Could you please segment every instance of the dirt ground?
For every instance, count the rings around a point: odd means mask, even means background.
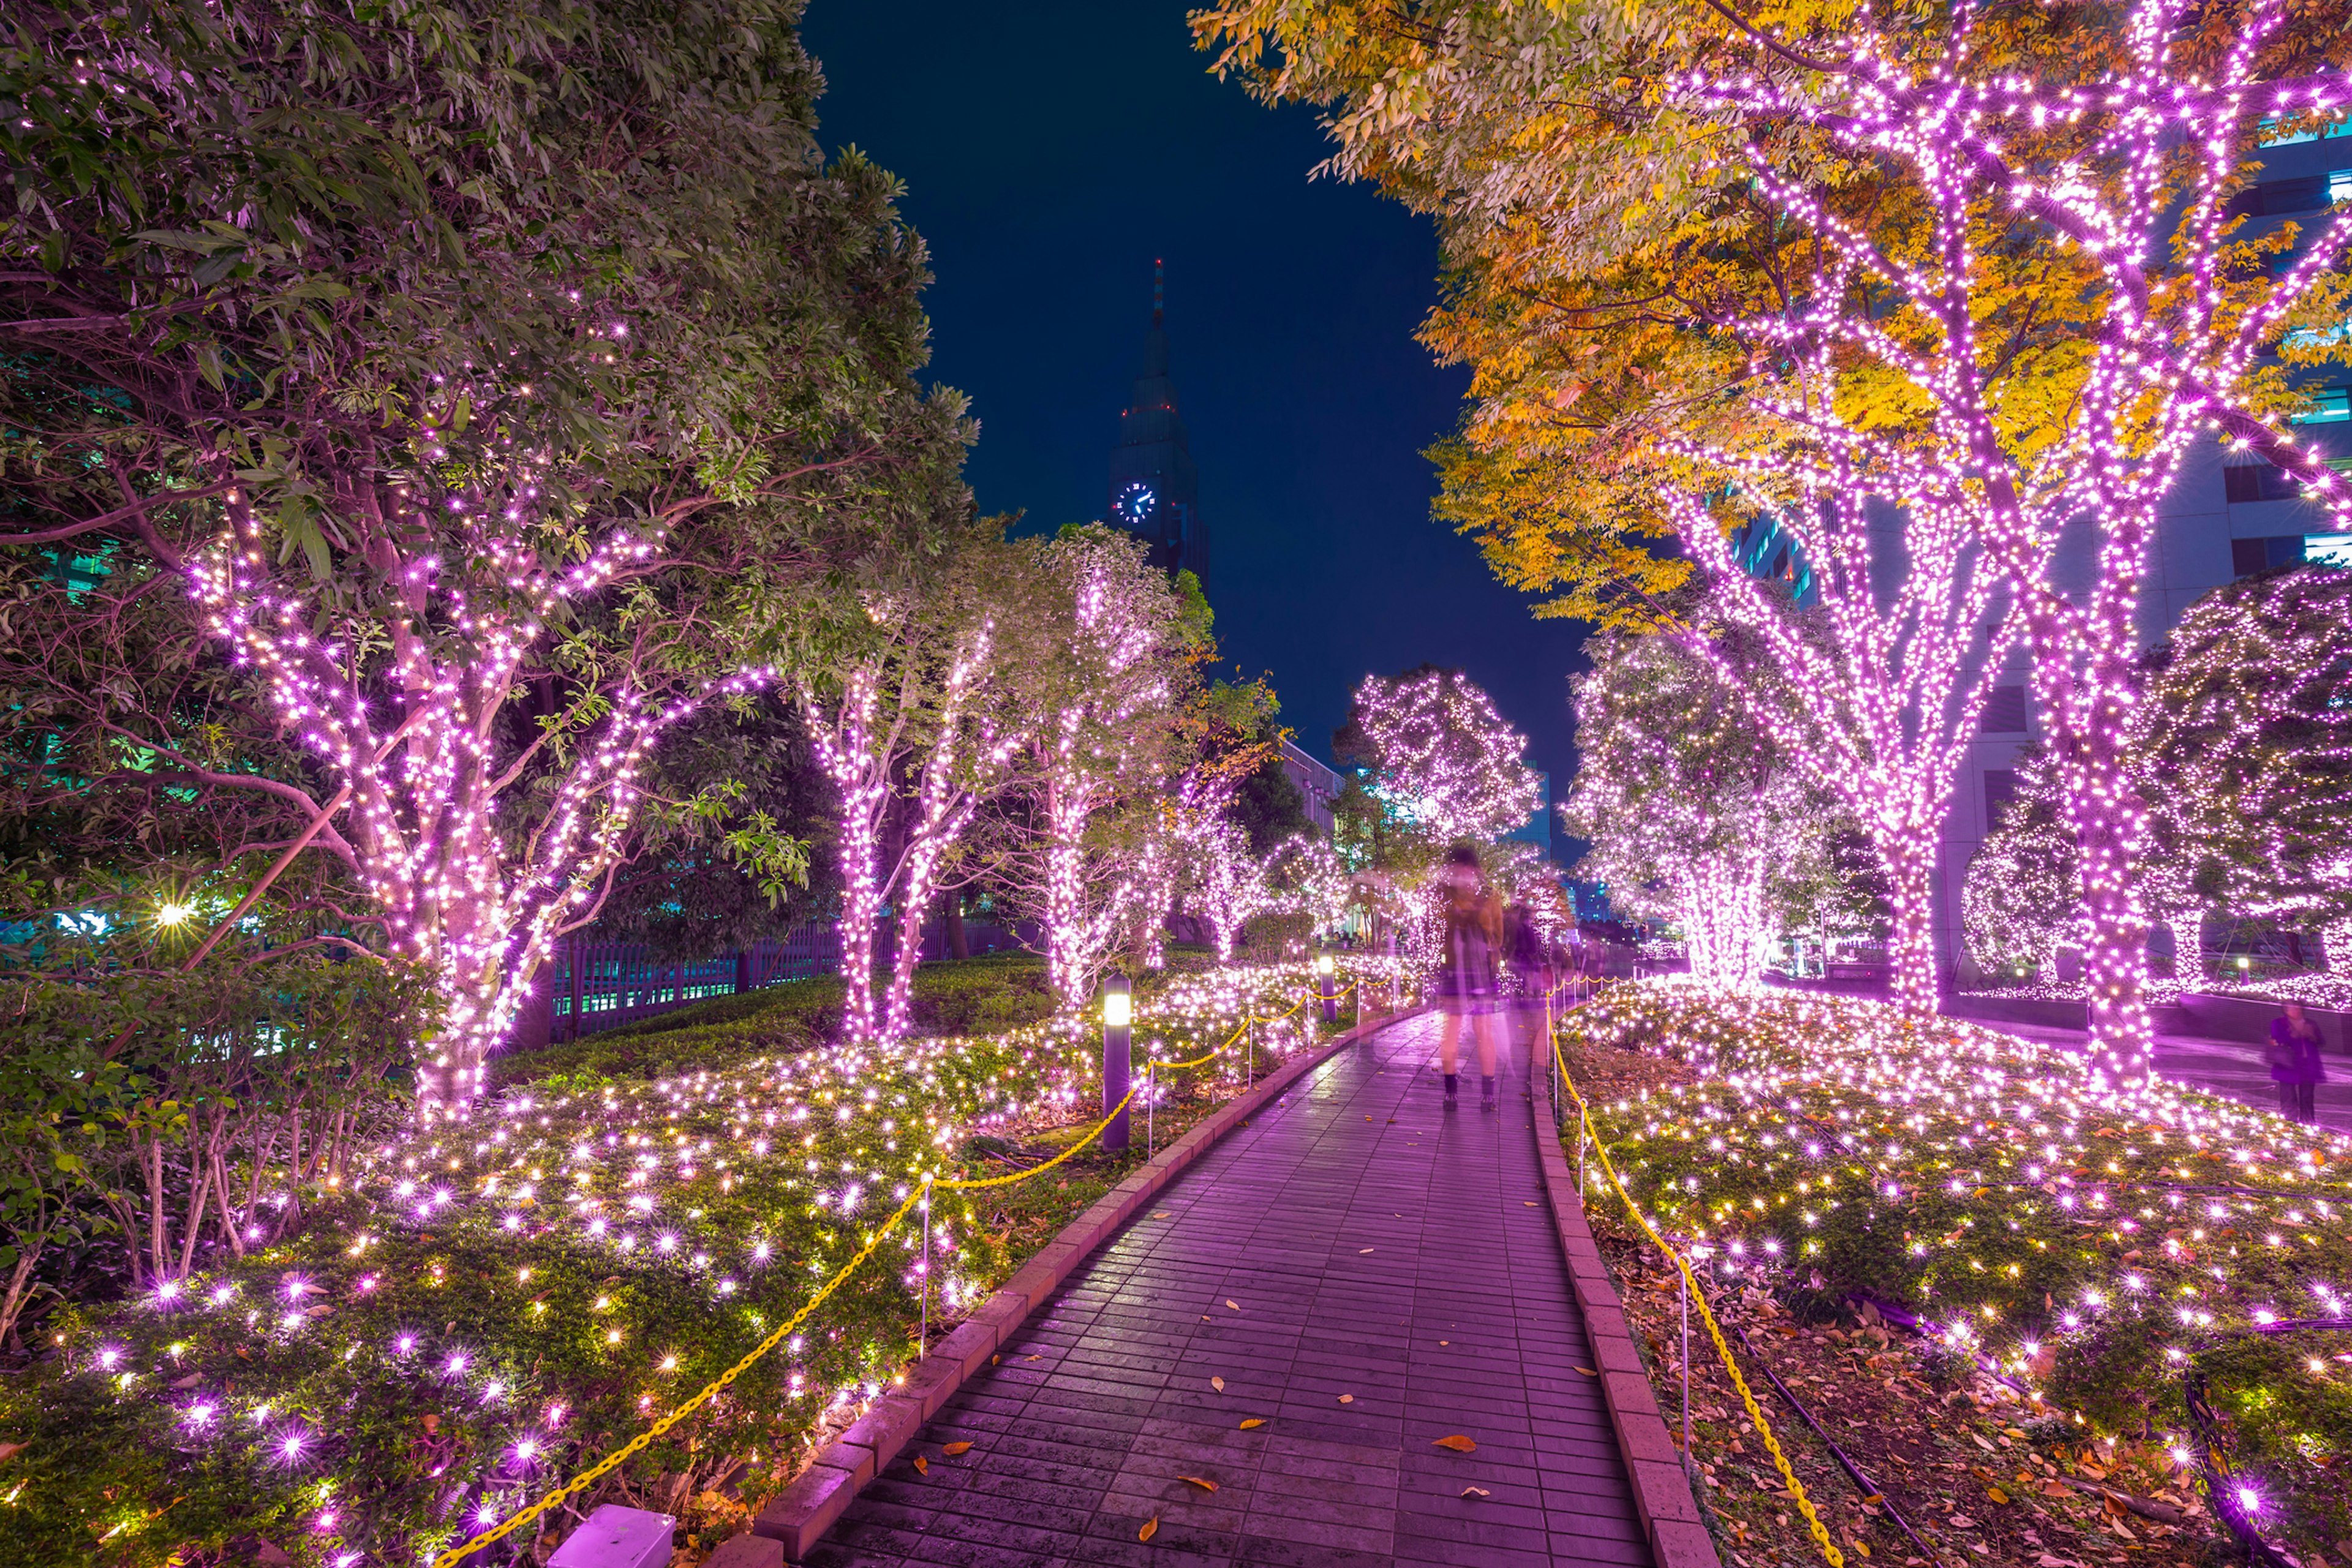
[[[2058,1418],[2032,1420],[2023,1401],[2005,1386],[1958,1368],[1906,1331],[1849,1310],[1836,1321],[1801,1321],[1773,1292],[1752,1285],[1725,1287],[1709,1298],[1751,1392],[1829,1535],[1847,1557],[1921,1568],[1985,1563],[2032,1568],[2087,1568],[2105,1563],[2212,1563],[2231,1555],[2192,1479],[2173,1464],[2162,1443],[2093,1442]],[[1690,1315],[1690,1444],[1721,1550],[1737,1568],[1821,1563],[1824,1559],[1695,1312]],[[1596,1237],[1619,1285],[1662,1410],[1679,1444],[1683,1400],[1680,1278],[1631,1226],[1618,1200],[1597,1182],[1587,1202]],[[1571,1053],[1569,1066],[1590,1100],[1602,1101],[1673,1083],[1685,1069],[1655,1058],[1608,1051]],[[1871,1483],[1866,1493],[1766,1380],[1769,1368]],[[2351,1564],[2352,1543],[2338,1543]]]

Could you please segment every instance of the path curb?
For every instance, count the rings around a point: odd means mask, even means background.
[[[1540,1115],[1534,1129],[1542,1175],[1575,1295],[1591,1344],[1601,1389],[1629,1480],[1633,1507],[1647,1533],[1656,1568],[1720,1568],[1720,1561],[1692,1490],[1682,1458],[1664,1420],[1633,1342],[1626,1314],[1598,1249],[1557,1129],[1554,1069],[1546,1062]]]
[[[1426,1009],[1415,1007],[1368,1020],[1274,1069],[1158,1153],[1065,1227],[904,1376],[903,1384],[874,1400],[865,1415],[817,1455],[812,1465],[767,1504],[752,1523],[751,1534],[781,1542],[787,1560],[799,1563],[859,1493],[968,1380],[989,1370],[996,1352],[1089,1256],[1227,1132],[1345,1047]],[[1669,1565],[1661,1556],[1659,1568],[1701,1568],[1696,1558]]]

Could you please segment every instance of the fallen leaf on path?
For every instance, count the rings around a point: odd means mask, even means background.
[[[1993,1501],[2000,1504],[2006,1504],[2010,1500],[2008,1494],[2001,1489],[1998,1487],[1989,1487],[1988,1491],[1989,1495]]]
[[[1523,1201],[1523,1206],[1538,1206],[1538,1204],[1532,1201]]]
[[[1025,1357],[1024,1360],[1033,1362],[1042,1359],[1042,1353],[1034,1353]]]
[[[928,1468],[928,1462],[926,1458],[919,1455],[913,1458],[913,1465],[919,1474],[927,1474]]]
[[[1217,1483],[1203,1478],[1187,1475],[1180,1475],[1177,1479],[1213,1494],[1218,1490]]]
[[[1240,1310],[1237,1303],[1231,1299],[1227,1299],[1224,1304],[1230,1309],[1236,1311]]]
[[[1213,1389],[1219,1392],[1223,1392],[1224,1387],[1224,1382],[1221,1376],[1213,1376],[1209,1380]]]
[[[1338,1397],[1338,1402],[1343,1405],[1352,1404],[1354,1400],[1354,1395],[1343,1394]]]
[[[1153,1219],[1164,1219],[1170,1217],[1169,1211],[1160,1211],[1152,1214],[1150,1217]]]
[[[1363,1255],[1372,1253],[1375,1249],[1370,1247],[1360,1248],[1359,1255]]]
[[[1955,1528],[1963,1529],[1974,1528],[1977,1521],[1969,1516],[1954,1513],[1947,1521]]]
[[[1462,1498],[1484,1498],[1491,1496],[1490,1490],[1475,1487],[1466,1487],[1458,1496]]]
[[[942,1457],[954,1457],[969,1451],[973,1446],[971,1441],[959,1441],[945,1445],[942,1449]]]
[[[1596,1378],[1600,1375],[1597,1370],[1580,1365],[1575,1365],[1574,1370],[1584,1375]]]
[[[1450,1341],[1442,1340],[1437,1342],[1442,1346],[1450,1346]]]
[[[1475,1440],[1465,1435],[1455,1434],[1434,1439],[1433,1446],[1442,1447],[1456,1452],[1467,1453],[1475,1450],[1477,1446]]]
[[[1139,1541],[1149,1542],[1156,1534],[1159,1525],[1158,1516],[1153,1516],[1141,1526],[1138,1534]]]
[[[1251,1430],[1267,1424],[1265,1418],[1248,1418],[1242,1421],[1239,1425],[1239,1430]]]

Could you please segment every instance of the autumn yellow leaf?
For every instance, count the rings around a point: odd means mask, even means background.
[[[1176,1479],[1213,1494],[1219,1489],[1216,1482],[1203,1478],[1187,1475],[1181,1475]]]
[[[1354,1395],[1344,1394],[1338,1397],[1338,1402],[1343,1405],[1352,1404],[1354,1400]]]
[[[1139,1541],[1150,1542],[1157,1532],[1159,1522],[1157,1516],[1153,1516],[1141,1526],[1138,1534]]]
[[[1239,1430],[1249,1430],[1266,1425],[1265,1418],[1248,1418],[1242,1421],[1239,1425]]]
[[[1990,1487],[1988,1490],[1989,1495],[1995,1503],[2005,1504],[2010,1500],[2008,1494],[1999,1487]]]
[[[1466,1487],[1458,1496],[1462,1498],[1486,1498],[1492,1494],[1486,1489],[1475,1487]]]
[[[912,1463],[919,1473],[928,1473],[928,1462],[926,1458],[919,1455],[914,1458]]]
[[[953,1457],[969,1451],[973,1446],[971,1441],[959,1441],[945,1445],[942,1449],[942,1457]]]
[[[1600,1374],[1597,1370],[1580,1365],[1577,1365],[1573,1369],[1585,1376],[1597,1378]]]
[[[1475,1440],[1465,1435],[1455,1434],[1435,1439],[1433,1446],[1442,1447],[1456,1452],[1467,1453],[1475,1450],[1477,1446]]]
[[[1223,1392],[1225,1385],[1222,1376],[1213,1376],[1209,1380],[1213,1388],[1219,1392]]]
[[[1227,1299],[1224,1303],[1229,1309],[1237,1311],[1240,1310],[1236,1301],[1231,1299]]]

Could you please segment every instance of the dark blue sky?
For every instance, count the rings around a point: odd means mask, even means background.
[[[1166,258],[1171,373],[1188,426],[1214,561],[1209,588],[1224,654],[1248,674],[1268,673],[1302,745],[1320,757],[1359,679],[1429,661],[1465,668],[1532,739],[1529,760],[1561,782],[1571,761],[1565,682],[1584,628],[1531,618],[1526,600],[1493,581],[1474,547],[1429,518],[1433,476],[1421,451],[1454,426],[1466,373],[1436,368],[1411,335],[1435,297],[1436,247],[1428,224],[1363,187],[1307,178],[1326,147],[1309,113],[1269,110],[1207,74],[1183,25],[1183,0],[1027,0],[1003,6],[955,0],[811,0],[803,32],[830,84],[818,110],[827,147],[855,144],[908,184],[904,211],[931,247],[933,376],[969,394],[982,430],[968,470],[984,510],[1024,510],[1034,526],[1096,519],[1108,511],[1107,463],[1148,326],[1152,258]]]

